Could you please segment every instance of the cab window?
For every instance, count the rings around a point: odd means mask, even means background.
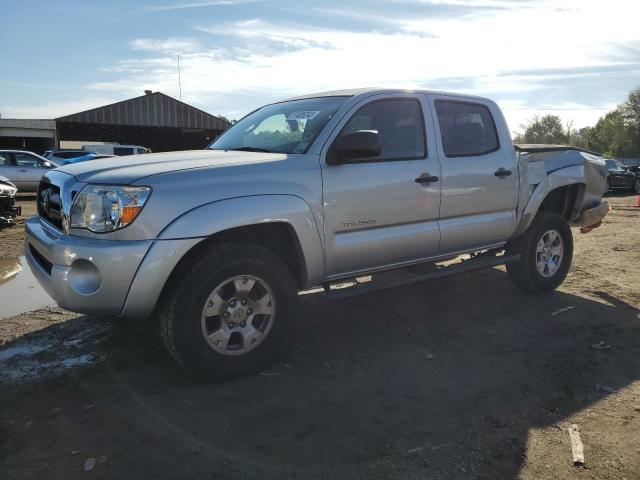
[[[435,106],[441,135],[443,152],[447,157],[476,156],[483,155],[495,151],[499,148],[499,142],[494,120],[488,108],[480,104],[458,101],[435,100]]]
[[[382,149],[381,154],[374,159],[362,159],[365,161],[369,160],[384,161],[426,158],[426,148],[424,124],[422,110],[417,99],[386,99],[371,102],[357,110],[341,131],[340,136],[349,134],[364,130],[371,130],[379,133]]]

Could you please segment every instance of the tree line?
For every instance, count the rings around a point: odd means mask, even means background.
[[[635,158],[640,157],[640,86],[629,93],[627,100],[599,119],[595,126],[578,129],[573,128],[572,122],[564,126],[560,118],[555,115],[536,116],[521,127],[524,131],[515,135],[514,143],[531,144],[561,144],[570,145],[595,151],[610,157],[627,158]]]

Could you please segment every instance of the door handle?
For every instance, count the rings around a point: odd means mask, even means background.
[[[511,170],[506,170],[505,168],[501,167],[493,174],[496,176],[502,178],[509,176],[512,174]]]
[[[440,177],[428,175],[430,174],[428,173],[422,173],[419,177],[415,179],[415,183],[426,184],[433,183],[438,181]]]
[[[18,172],[22,173],[26,173],[26,169],[18,169]]]

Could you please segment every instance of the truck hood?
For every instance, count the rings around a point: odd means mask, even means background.
[[[67,165],[56,169],[75,177],[79,182],[86,183],[115,184],[129,184],[154,175],[185,170],[246,164],[270,162],[284,160],[287,156],[283,154],[212,150],[195,150],[116,157],[94,160]]]

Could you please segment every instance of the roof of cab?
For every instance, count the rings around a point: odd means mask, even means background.
[[[380,94],[387,93],[410,93],[433,94],[447,95],[472,99],[489,100],[488,98],[479,96],[459,93],[433,90],[417,89],[386,88],[372,87],[365,87],[361,88],[347,89],[329,91],[313,93],[289,98],[280,101],[275,103],[299,100],[325,97],[346,96],[350,97],[363,94],[369,94],[376,93]]]

